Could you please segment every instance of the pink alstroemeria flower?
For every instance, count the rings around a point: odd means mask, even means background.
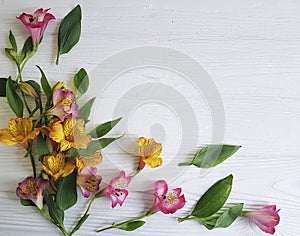
[[[29,14],[23,13],[18,17],[16,18],[19,19],[23,23],[30,33],[32,38],[33,45],[36,46],[39,44],[42,37],[49,21],[55,19],[55,17],[50,13],[48,13],[49,9],[46,9],[40,8],[33,13],[33,15]]]
[[[265,206],[260,209],[256,210],[243,212],[243,216],[247,217],[259,227],[262,231],[270,234],[274,234],[275,232],[275,225],[276,227],[279,223],[280,219],[279,213],[278,215],[279,210],[276,210],[276,205],[267,205],[269,206]]]
[[[39,178],[35,181],[33,177],[31,176],[29,177],[28,177],[18,184],[18,186],[16,190],[16,194],[19,198],[23,199],[30,200],[35,203],[35,204],[39,209],[43,209],[43,191],[49,187],[49,183],[48,181],[41,178],[42,177]]]
[[[118,203],[121,207],[128,194],[128,190],[126,189],[131,180],[131,177],[129,176],[126,177],[125,172],[123,171],[121,171],[119,175],[111,180],[109,184],[103,191],[103,195],[108,196],[111,198],[112,204],[112,208],[114,208]]]
[[[86,198],[88,198],[89,197],[91,192],[98,192],[100,188],[100,184],[102,179],[101,176],[97,175],[96,176],[97,169],[90,166],[87,166],[83,168],[80,173],[77,177],[77,185],[79,185],[82,195]]]
[[[180,195],[182,190],[181,188],[175,188],[168,192],[168,186],[166,181],[164,180],[160,180],[155,182],[154,191],[155,200],[153,205],[150,211],[153,212],[161,211],[165,214],[172,214],[176,212],[178,210],[184,207],[186,201],[184,195]]]
[[[68,90],[58,89],[54,91],[52,98],[53,103],[53,107],[48,111],[49,114],[57,116],[63,122],[65,118],[74,118],[78,116],[79,114],[78,106],[74,100],[75,96],[73,92]]]

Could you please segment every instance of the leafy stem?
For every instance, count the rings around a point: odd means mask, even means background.
[[[31,162],[31,164],[33,172],[34,180],[36,177],[36,167],[34,157],[32,153],[32,142],[30,139],[29,144],[27,150],[27,155],[29,155]]]
[[[125,226],[128,226],[128,224],[133,223],[142,219],[146,217],[148,217],[156,213],[157,212],[153,212],[150,210],[149,209],[146,213],[140,216],[136,217],[130,219],[116,224],[117,223],[114,223],[110,226],[103,228],[97,230],[96,232],[102,232],[110,229],[117,228],[118,228],[130,231],[134,230],[139,227],[136,227],[135,227],[131,229]],[[138,226],[140,227],[141,226],[143,225]]]

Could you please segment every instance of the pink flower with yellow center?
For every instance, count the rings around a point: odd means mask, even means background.
[[[58,89],[54,91],[52,98],[53,103],[53,107],[48,111],[48,114],[51,115],[57,116],[62,121],[64,121],[66,117],[67,118],[77,117],[79,114],[78,106],[74,100],[75,96],[73,92],[68,90]]]
[[[19,198],[23,199],[30,200],[40,209],[43,209],[43,191],[49,187],[49,183],[48,181],[41,178],[37,178],[36,182],[32,176],[31,177],[27,177],[26,179],[19,183],[17,188],[16,190],[16,194]]]
[[[121,207],[123,203],[128,195],[128,190],[126,189],[131,180],[131,177],[129,176],[126,177],[125,172],[123,171],[121,171],[119,175],[111,180],[109,184],[103,191],[103,195],[108,196],[111,198],[112,204],[112,208],[114,208],[118,203]]]
[[[79,185],[82,195],[86,198],[88,198],[89,197],[91,192],[93,192],[95,193],[99,191],[100,187],[99,185],[100,185],[102,179],[101,176],[97,175],[96,176],[97,169],[89,166],[87,166],[83,168],[80,173],[77,177],[77,185]]]
[[[251,211],[247,211],[243,212],[243,216],[247,217],[259,227],[262,231],[270,234],[274,234],[275,232],[275,225],[276,227],[279,223],[280,219],[279,213],[278,215],[279,210],[276,210],[276,205],[267,205],[269,206],[265,206],[260,209]]]
[[[13,118],[9,120],[8,127],[8,129],[1,129],[0,132],[0,142],[9,146],[19,144],[26,148],[28,147],[28,141],[34,139],[39,133],[39,129],[37,128],[33,128],[33,124],[31,119],[29,118],[24,118],[16,117],[18,118]]]
[[[49,9],[45,9],[41,8],[37,10],[32,14],[33,15],[24,13],[17,17],[23,23],[30,33],[30,34],[32,38],[33,45],[36,46],[40,43],[40,41],[43,36],[45,30],[50,20],[54,20],[56,18],[50,13],[48,13]]]
[[[176,212],[178,210],[184,207],[186,201],[184,195],[180,195],[182,190],[179,188],[172,189],[172,190],[168,192],[168,186],[165,180],[160,180],[155,182],[154,191],[155,200],[151,210],[153,212],[161,211],[165,214],[172,214]]]

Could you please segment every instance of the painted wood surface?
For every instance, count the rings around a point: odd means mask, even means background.
[[[134,141],[139,136],[152,136],[163,143],[164,166],[157,170],[147,169],[133,181],[129,197],[122,208],[111,209],[108,199],[98,199],[91,212],[91,218],[76,235],[95,235],[95,229],[143,213],[152,203],[151,188],[156,179],[167,179],[172,187],[182,187],[187,199],[187,207],[173,215],[157,214],[146,220],[146,226],[133,233],[111,230],[101,234],[106,235],[166,235],[249,236],[266,235],[244,219],[240,219],[229,228],[209,231],[196,222],[176,223],[176,217],[184,216],[193,206],[202,193],[214,182],[230,173],[234,174],[234,185],[230,202],[244,202],[249,209],[258,204],[276,204],[280,209],[281,221],[275,236],[298,236],[300,208],[299,140],[300,136],[300,55],[300,3],[296,1],[214,1],[35,1],[13,1],[1,0],[0,5],[0,45],[3,49],[8,46],[8,33],[11,28],[20,44],[28,36],[27,31],[15,17],[22,12],[32,12],[39,7],[48,8],[59,20],[79,2],[83,9],[82,36],[78,45],[67,55],[61,57],[59,66],[54,65],[55,58],[58,21],[50,23],[38,52],[25,69],[24,78],[39,80],[39,73],[35,65],[40,65],[45,71],[50,81],[63,80],[69,85],[73,74],[83,66],[90,74],[92,87],[81,103],[94,95],[98,97],[91,124],[97,124],[118,116],[127,118],[115,129],[114,134],[126,134],[121,141],[110,146],[103,151],[104,161],[99,167],[99,173],[106,182],[122,169],[128,172],[132,171],[137,160],[134,154]],[[14,190],[18,182],[31,173],[30,163],[21,148],[0,145],[0,235],[59,235],[58,231],[41,217],[34,208],[20,206]],[[191,157],[197,147],[211,142],[219,142],[242,145],[241,149],[230,159],[219,166],[208,171],[192,167],[178,168],[176,164]],[[15,69],[2,50],[0,57],[0,77],[16,76]],[[71,227],[85,207],[86,200],[81,199],[77,208],[67,211],[67,227]],[[13,116],[4,98],[0,98],[0,127],[7,127],[7,120]]]

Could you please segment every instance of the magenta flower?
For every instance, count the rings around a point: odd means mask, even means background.
[[[265,206],[260,209],[252,211],[249,211],[243,212],[243,216],[247,217],[259,227],[262,231],[270,234],[274,234],[275,232],[275,225],[276,227],[279,223],[280,219],[279,213],[278,215],[279,210],[276,210],[276,205],[267,205],[269,206]]]
[[[97,169],[90,166],[87,166],[83,168],[80,173],[77,177],[77,184],[79,185],[82,195],[86,198],[88,198],[89,197],[91,192],[98,192],[100,188],[100,184],[102,179],[101,176],[97,175],[96,176]]]
[[[39,44],[42,37],[49,21],[55,19],[55,17],[50,13],[48,13],[49,9],[46,9],[40,8],[33,13],[33,15],[24,13],[20,15],[17,19],[21,20],[21,21],[29,31],[32,38],[33,45],[36,46]]]
[[[153,205],[150,211],[155,212],[160,211],[164,213],[165,214],[172,214],[176,212],[178,210],[184,207],[186,201],[184,195],[180,195],[182,190],[181,188],[177,188],[173,189],[169,192],[168,191],[168,186],[165,180],[160,180],[155,182],[154,192],[155,200]]]
[[[60,118],[61,121],[63,122],[65,118],[77,117],[79,114],[78,106],[74,100],[75,96],[73,92],[68,90],[58,89],[54,91],[52,98],[53,103],[53,107],[48,111],[48,114],[54,115]]]
[[[17,188],[16,190],[16,194],[19,198],[23,199],[30,200],[40,209],[43,209],[43,191],[49,187],[49,183],[48,181],[41,178],[41,177],[36,180],[36,182],[32,176],[31,177],[27,177],[26,179],[19,183]]]
[[[112,208],[114,208],[118,203],[121,207],[128,194],[128,190],[126,189],[131,180],[131,177],[129,176],[126,177],[125,172],[123,171],[121,171],[119,175],[111,180],[109,184],[103,191],[103,195],[108,196],[111,198],[112,204]]]

